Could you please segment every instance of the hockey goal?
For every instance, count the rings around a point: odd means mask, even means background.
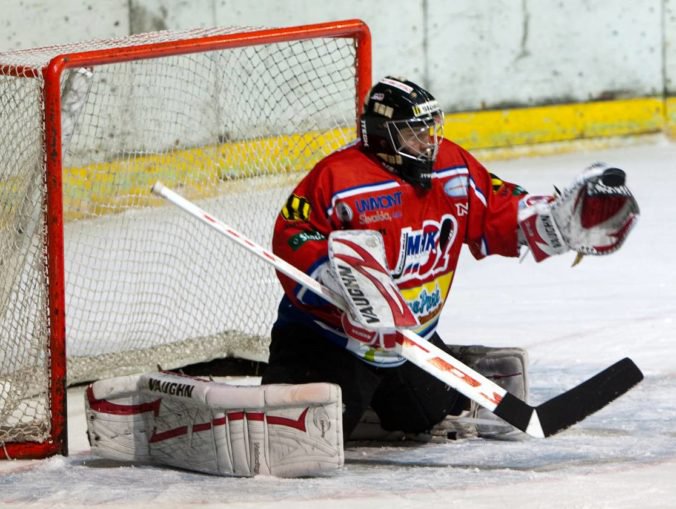
[[[357,113],[371,81],[370,34],[365,24],[357,20],[278,29],[225,28],[141,34],[118,40],[108,40],[0,54],[0,370],[0,457],[25,458],[67,453],[65,386],[103,377],[176,367],[225,355],[265,361],[268,338],[281,290],[271,269],[151,195],[150,187],[157,179],[210,210],[258,242],[269,245],[274,219],[294,183],[322,156],[356,138]]]

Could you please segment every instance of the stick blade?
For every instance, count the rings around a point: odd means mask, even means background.
[[[540,422],[545,437],[553,435],[569,427],[601,409],[631,389],[643,379],[643,373],[630,358],[624,358],[600,372],[592,378],[536,407],[535,411]]]

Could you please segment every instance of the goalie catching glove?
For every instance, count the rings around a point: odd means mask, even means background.
[[[322,282],[345,298],[348,310],[343,313],[341,323],[347,337],[374,348],[392,351],[402,339],[397,329],[414,327],[420,324],[401,295],[386,266],[384,243],[380,232],[364,230],[333,231],[329,237],[329,263],[322,275]]]
[[[525,242],[530,248],[536,261],[539,262],[551,256],[572,250],[581,255],[607,255],[619,249],[635,224],[640,214],[637,202],[625,183],[626,176],[623,170],[598,162],[584,171],[572,184],[557,196],[538,196],[528,195],[519,203],[518,223]]]

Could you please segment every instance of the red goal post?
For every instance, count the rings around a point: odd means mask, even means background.
[[[371,83],[371,42],[368,27],[359,19],[286,28],[224,28],[141,34],[122,39],[0,53],[0,112],[6,120],[0,131],[0,402],[0,458],[35,458],[67,453],[66,385],[91,379],[201,361],[223,354],[261,359],[265,338],[275,309],[260,311],[261,300],[276,301],[277,287],[270,272],[232,255],[208,234],[196,232],[188,220],[171,216],[159,199],[150,196],[148,183],[160,177],[194,199],[206,200],[263,244],[271,233],[271,222],[290,186],[322,156],[355,138],[359,111]],[[205,277],[205,259],[215,271]]]

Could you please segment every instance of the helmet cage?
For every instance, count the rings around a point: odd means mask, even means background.
[[[389,136],[389,143],[394,153],[406,159],[428,164],[432,164],[436,159],[441,141],[443,137],[443,114],[440,110],[424,117],[414,118],[403,120],[394,120],[386,122],[386,126]]]

